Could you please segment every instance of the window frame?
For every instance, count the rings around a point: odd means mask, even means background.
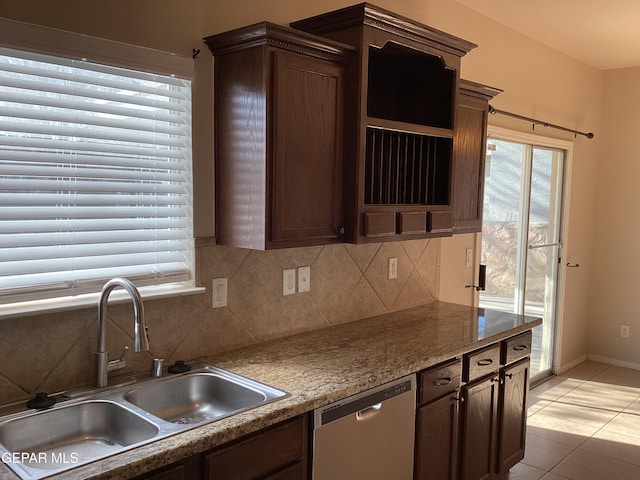
[[[61,57],[128,69],[163,75],[170,75],[192,81],[194,80],[194,58],[134,45],[17,21],[0,18],[0,46],[11,49]],[[78,309],[96,305],[100,292],[49,298],[0,305],[0,319],[17,317],[26,315]],[[156,299],[180,295],[200,293],[206,290],[202,287],[195,287],[195,246],[191,243],[191,266],[192,278],[188,281],[140,287],[140,292],[144,299]],[[115,302],[126,301],[126,295],[116,290],[111,296]],[[194,201],[191,215],[192,231],[195,215],[193,209]],[[194,181],[192,177],[190,185],[193,190]],[[194,103],[192,100],[192,118]]]

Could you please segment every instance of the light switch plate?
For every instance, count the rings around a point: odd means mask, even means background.
[[[216,308],[225,307],[227,304],[228,278],[217,278],[212,280],[212,308]]]
[[[302,267],[298,267],[297,271],[298,279],[298,293],[306,292],[310,292],[310,266],[304,266]]]

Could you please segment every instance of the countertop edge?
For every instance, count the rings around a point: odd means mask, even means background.
[[[126,480],[167,466],[196,454],[204,453],[243,436],[305,413],[332,402],[426,368],[529,330],[542,323],[540,318],[497,312],[441,302],[428,305],[279,339],[232,351],[206,357],[202,361],[287,391],[287,397],[194,429],[49,477],[48,480]],[[428,321],[434,324],[419,327],[424,329],[439,326],[444,321],[454,322],[451,311],[456,311],[459,315],[479,318],[485,313],[519,323],[471,341],[462,340],[456,345],[430,345],[430,353],[418,352],[376,367],[358,368],[345,374],[339,367],[327,374],[328,381],[312,381],[315,368],[305,370],[304,364],[299,364],[299,371],[293,370],[290,375],[297,375],[310,383],[310,388],[299,387],[291,388],[295,381],[282,380],[272,370],[304,357],[304,347],[332,336],[337,332],[356,338],[358,329],[389,324],[390,330],[380,335],[390,335],[399,327],[415,328],[414,323]],[[0,466],[0,480],[18,480],[18,476],[5,466]],[[331,354],[330,347],[323,345],[327,352],[309,352],[310,362]],[[299,349],[292,359],[287,360],[287,354],[282,352],[293,345]],[[274,355],[273,366],[263,360],[270,355]],[[389,341],[386,337],[379,336],[378,342]],[[389,355],[397,354],[394,344]],[[439,315],[440,310],[446,311],[447,315]]]

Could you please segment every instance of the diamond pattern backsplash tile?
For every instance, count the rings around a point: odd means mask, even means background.
[[[119,356],[125,344],[129,347],[124,375],[147,370],[153,357],[164,358],[167,363],[178,359],[189,360],[275,338],[364,318],[435,301],[438,297],[440,258],[440,239],[358,245],[342,244],[262,252],[215,245],[210,242],[196,243],[196,280],[208,290],[202,294],[144,302],[150,337],[150,352],[133,352],[132,311],[130,304],[109,306],[108,346],[111,359]],[[40,391],[54,392],[76,387],[92,381],[93,356],[96,346],[97,307],[88,309],[18,318],[0,322],[0,404],[23,400]],[[311,266],[311,291],[282,296],[282,269]],[[228,277],[228,307],[211,309],[211,279]],[[391,257],[397,258],[398,270],[396,279],[388,280],[388,264]]]

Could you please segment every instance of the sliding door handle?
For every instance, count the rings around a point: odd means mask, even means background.
[[[486,265],[480,263],[479,267],[478,284],[476,285],[466,285],[465,288],[475,288],[477,292],[482,291],[484,291],[486,286]]]
[[[538,244],[530,244],[528,245],[528,249],[532,250],[533,249],[550,247],[557,246],[561,246],[561,243],[559,242],[554,242],[556,243]]]

